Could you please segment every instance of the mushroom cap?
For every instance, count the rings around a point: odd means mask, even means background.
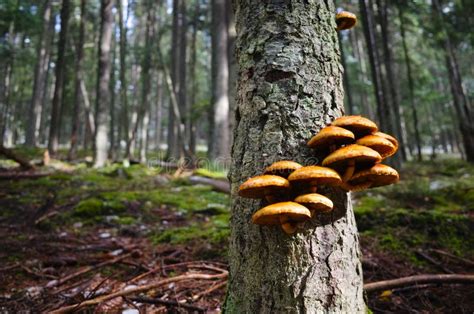
[[[383,159],[395,154],[397,149],[390,140],[383,137],[377,135],[371,134],[372,135],[367,135],[357,140],[356,144],[365,146],[371,148],[379,153]]]
[[[349,116],[344,116],[337,119],[333,121],[331,125],[341,127],[349,130],[353,132],[356,138],[372,133],[376,132],[378,129],[377,125],[372,121],[364,117],[357,115],[353,115]]]
[[[284,191],[289,190],[290,186],[289,181],[282,177],[274,175],[261,175],[250,178],[239,186],[239,196],[247,198],[262,198],[268,195],[279,193]]]
[[[398,182],[399,176],[398,172],[394,169],[386,165],[381,164],[377,164],[372,167],[368,169],[363,170],[356,173],[353,176],[349,181],[350,184],[355,185],[359,185],[365,182],[372,182],[371,187],[376,187],[380,186],[389,185]]]
[[[328,198],[327,197],[317,193],[312,193],[308,194],[304,194],[299,196],[295,198],[294,202],[298,203],[305,206],[306,207],[311,210],[313,210],[317,212],[327,212],[332,210],[333,208],[333,202]]]
[[[287,178],[293,171],[302,167],[303,166],[298,163],[294,162],[295,161],[281,160],[283,161],[279,161],[275,162],[266,168],[264,172],[266,174],[272,175],[276,175]]]
[[[357,23],[357,19],[356,15],[350,12],[344,11],[342,11],[336,14],[336,16],[337,31],[353,28],[352,27]]]
[[[394,137],[388,134],[381,132],[376,132],[372,134],[375,135],[376,135],[384,138],[388,140],[394,145],[396,150],[398,150],[399,145],[398,140]]]
[[[318,166],[306,166],[298,169],[293,172],[288,178],[289,181],[293,183],[307,183],[315,185],[316,184],[339,185],[342,181],[338,173],[330,168]]]
[[[369,164],[381,162],[382,158],[378,152],[368,147],[356,144],[352,144],[341,148],[335,151],[325,158],[322,163],[323,166],[329,166],[335,168],[344,167],[350,161],[354,161],[356,165],[359,164]]]
[[[294,202],[281,202],[269,205],[261,209],[254,213],[252,217],[252,221],[254,224],[265,225],[281,225],[280,216],[285,216],[289,222],[298,222],[310,219],[311,215],[309,209],[304,206]]]
[[[327,126],[314,136],[310,140],[307,144],[309,147],[316,148],[316,147],[321,148],[325,148],[331,145],[335,144],[339,145],[348,144],[354,142],[355,137],[353,133],[346,129],[340,127],[334,126]]]

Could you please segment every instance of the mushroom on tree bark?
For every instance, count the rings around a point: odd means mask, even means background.
[[[294,161],[282,160],[283,161],[279,161],[275,162],[269,166],[265,169],[264,174],[275,175],[277,175],[286,178],[294,171],[302,167],[302,165]]]
[[[356,115],[349,116],[344,116],[337,119],[333,121],[331,125],[340,127],[344,128],[353,132],[356,138],[357,139],[361,137],[378,131],[377,125],[372,121],[364,117]]]
[[[336,17],[337,31],[349,29],[355,26],[357,22],[357,18],[356,15],[350,12],[346,11],[342,11],[338,13],[337,12]]]
[[[274,175],[260,175],[251,178],[244,182],[239,188],[239,196],[247,198],[258,198],[256,199],[264,198],[270,203],[274,203],[278,200],[280,200],[287,197],[290,190],[290,185],[288,180],[282,177]]]
[[[288,234],[292,234],[296,232],[297,223],[307,220],[311,219],[311,213],[309,209],[304,206],[294,202],[281,202],[269,205],[261,209],[254,213],[252,217],[252,221],[254,224],[265,225],[281,225],[282,229]]]
[[[317,191],[317,185],[329,185],[336,186],[342,183],[341,179],[338,173],[334,170],[330,168],[318,166],[305,166],[307,167],[302,167],[294,171],[288,178],[292,186],[293,190],[297,189],[301,189],[301,192],[309,191],[309,192],[313,193]]]
[[[336,150],[337,146],[349,144],[355,142],[355,138],[354,134],[350,131],[346,129],[340,127],[334,126],[327,126],[314,136],[308,141],[307,145],[312,148],[324,150],[329,150],[330,153]]]

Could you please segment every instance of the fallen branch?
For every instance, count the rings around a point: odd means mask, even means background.
[[[63,307],[51,312],[51,314],[67,313],[72,310],[78,310],[86,306],[96,305],[105,301],[118,297],[142,292],[157,288],[164,285],[174,282],[193,279],[202,279],[206,280],[228,278],[228,272],[224,272],[226,273],[212,275],[206,274],[187,274],[165,279],[161,280],[157,282],[146,285],[140,286],[130,289],[116,292],[106,295],[102,296],[79,303]]]
[[[6,172],[0,172],[0,179],[6,180],[27,179],[35,179],[40,178],[51,175],[55,172],[26,172],[12,171],[8,171]]]
[[[420,251],[416,251],[415,253],[420,257],[424,259],[430,263],[434,265],[446,273],[453,274],[454,272],[449,269],[442,264],[442,263],[437,261],[430,256]]]
[[[7,148],[2,145],[0,145],[0,155],[3,155],[9,159],[10,159],[20,164],[21,168],[26,170],[30,170],[34,169],[34,166],[27,160],[17,154],[12,150]]]
[[[204,313],[206,311],[204,308],[192,305],[191,304],[181,303],[177,301],[160,299],[160,298],[137,297],[136,297],[132,298],[130,298],[131,301],[143,303],[154,304],[159,304],[169,306],[175,306],[179,308],[183,308],[187,309]]]
[[[189,176],[189,181],[194,184],[203,184],[212,186],[214,190],[225,193],[230,193],[230,185],[228,181],[214,179],[198,176]]]
[[[227,280],[223,281],[204,291],[197,294],[192,297],[193,301],[197,301],[199,299],[203,296],[211,293],[227,285]]]
[[[436,253],[440,255],[443,255],[459,261],[467,265],[468,266],[474,267],[474,262],[470,260],[460,257],[445,251],[436,249],[432,249],[429,251]]]
[[[364,284],[364,289],[366,292],[370,292],[393,289],[408,286],[415,285],[419,285],[432,283],[449,284],[453,283],[468,284],[474,284],[474,274],[428,274],[426,275],[418,275],[399,278],[398,279],[388,280]]]
[[[121,256],[108,260],[93,266],[88,266],[78,271],[60,279],[51,283],[52,284],[48,284],[48,288],[59,286],[68,281],[72,279],[82,275],[93,270],[122,261],[124,259],[129,257],[136,252],[131,252]]]

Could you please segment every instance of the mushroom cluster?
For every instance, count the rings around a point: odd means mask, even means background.
[[[253,177],[244,182],[239,188],[239,196],[248,198],[264,199],[269,205],[262,208],[253,214],[252,219],[253,223],[261,225],[281,225],[282,229],[288,234],[292,234],[296,231],[298,223],[311,219],[316,213],[330,212],[333,208],[333,204],[331,200],[323,195],[316,193],[318,186],[323,185],[340,185],[342,181],[338,173],[334,170],[330,168],[318,166],[308,166],[304,167],[296,162],[284,160],[274,163],[265,169],[264,174]]]
[[[309,140],[307,145],[326,156],[320,165],[303,166],[293,161],[284,160],[276,162],[266,168],[263,174],[250,178],[239,187],[239,196],[247,198],[264,199],[268,205],[253,213],[252,222],[261,225],[280,225],[287,234],[292,234],[297,231],[298,224],[312,218],[317,214],[330,212],[333,208],[333,203],[328,197],[317,193],[319,186],[325,185],[339,187],[346,191],[356,191],[396,183],[399,179],[398,171],[380,162],[394,154],[398,149],[398,141],[393,137],[379,131],[377,125],[372,121],[361,116],[344,116],[333,121],[331,125],[327,126]]]
[[[347,191],[357,191],[369,188],[392,184],[397,182],[399,178],[398,172],[394,169],[386,165],[380,164],[383,160],[395,154],[398,149],[398,142],[394,137],[379,131],[377,125],[372,121],[361,116],[344,116],[335,120],[331,125],[324,128],[308,142],[308,146],[328,154],[322,161],[323,166],[331,168],[335,170],[341,175],[342,181],[341,187]]]

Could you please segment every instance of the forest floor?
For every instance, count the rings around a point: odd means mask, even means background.
[[[51,172],[46,177],[0,180],[0,311],[18,312],[28,310],[35,312],[49,312],[56,309],[83,310],[86,300],[100,312],[126,311],[133,314],[139,310],[158,313],[219,312],[224,299],[227,276],[227,246],[230,197],[206,185],[192,184],[186,175],[175,176],[160,169],[135,165],[126,168],[118,164],[96,171],[83,163],[73,164],[52,160],[50,165],[38,170]],[[472,273],[474,269],[474,214],[474,166],[457,160],[443,159],[418,163],[407,163],[401,173],[401,182],[396,185],[353,194],[354,206],[361,240],[365,283],[419,274],[440,273]],[[474,291],[470,286],[430,284],[367,294],[368,307],[375,313],[391,312],[472,313],[474,309]],[[198,170],[199,175],[224,180],[225,174]],[[30,158],[40,158],[42,152],[19,150]],[[0,167],[5,171],[14,166],[13,162],[0,160]]]

